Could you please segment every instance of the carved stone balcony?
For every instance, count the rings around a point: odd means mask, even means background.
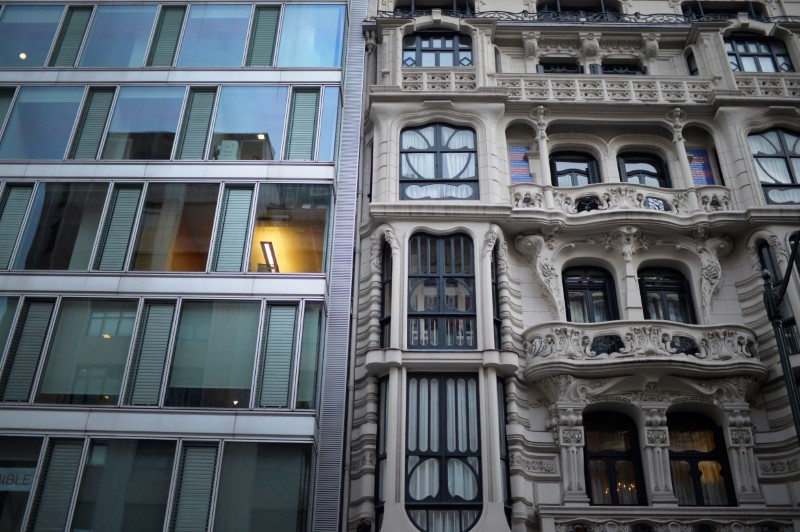
[[[460,67],[456,69],[441,68],[431,69],[404,69],[402,73],[402,90],[417,92],[469,92],[476,91],[479,86],[475,69]]]
[[[575,376],[617,376],[645,372],[649,375],[675,375],[704,378],[718,378],[736,375],[745,375],[762,379],[767,373],[767,367],[758,359],[755,334],[748,328],[738,325],[697,326],[668,321],[647,320],[643,321],[616,321],[593,323],[548,322],[531,327],[524,334],[526,357],[525,379],[533,381],[552,375],[568,373]]]
[[[737,85],[743,96],[756,97],[781,97],[792,98],[795,102],[800,95],[800,74],[785,73],[775,74],[764,74],[736,73],[735,77]]]
[[[721,186],[704,186],[687,189],[668,189],[628,183],[600,183],[578,187],[558,187],[529,184],[517,184],[511,186],[511,198],[513,211],[521,213],[536,210],[560,212],[567,215],[586,216],[593,213],[636,210],[657,211],[678,216],[734,210],[729,190]]]

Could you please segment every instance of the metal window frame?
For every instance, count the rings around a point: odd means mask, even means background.
[[[604,306],[610,321],[619,319],[619,314],[613,277],[606,270],[596,267],[582,267],[578,266],[565,269],[562,274],[567,321],[572,322],[571,311],[569,296],[573,293],[580,293],[584,295],[587,302],[588,319],[585,323],[599,323],[594,313],[594,305],[588,304],[592,301],[591,292],[602,291],[604,298]]]
[[[585,152],[570,150],[561,150],[552,152],[549,156],[549,161],[552,183],[554,187],[559,187],[558,178],[561,175],[569,175],[572,187],[582,186],[576,180],[576,174],[586,176],[587,184],[596,184],[602,182],[599,166],[597,160],[592,154]],[[576,170],[570,170],[558,172],[556,166],[558,162],[586,162],[589,171],[585,172]]]
[[[661,295],[660,301],[661,310],[665,317],[669,316],[665,294],[677,294],[686,301],[686,309],[688,313],[685,323],[696,324],[696,316],[692,294],[688,281],[680,272],[671,268],[652,267],[642,269],[637,272],[644,315],[645,319],[656,319],[650,316],[647,294],[656,293]],[[654,281],[649,281],[647,277],[659,277]]]
[[[775,43],[779,43],[786,48],[782,41],[772,37],[737,33],[724,37],[724,43],[730,45],[731,50],[725,51],[731,66],[736,66],[735,72],[763,72],[759,61],[755,61],[756,71],[743,70],[743,65],[742,58],[746,57],[759,58],[770,58],[775,69],[774,73],[781,73],[794,72],[794,66],[791,62],[791,58],[787,50],[784,55],[777,53],[775,49]],[[741,52],[737,50],[737,44],[749,44],[754,42],[758,45],[766,44],[770,52]],[[785,57],[790,70],[785,70],[781,69],[781,63],[778,58],[782,55]],[[736,64],[734,65],[732,58],[735,58]]]
[[[403,39],[402,55],[404,56],[408,53],[414,53],[414,64],[407,64],[404,59],[401,65],[405,68],[427,68],[442,67],[447,68],[470,67],[474,66],[472,55],[472,40],[470,36],[455,31],[439,30],[422,30],[406,36]],[[422,43],[430,40],[439,39],[452,39],[452,46],[423,48]],[[422,57],[424,53],[435,53],[436,65],[428,66],[422,65]],[[459,58],[461,52],[470,51],[469,64],[462,64]],[[449,54],[452,58],[452,65],[440,65],[440,58]],[[411,38],[415,39],[413,44],[405,44]],[[462,40],[469,41],[462,44]]]

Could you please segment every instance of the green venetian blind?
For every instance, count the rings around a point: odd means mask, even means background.
[[[0,395],[3,401],[27,402],[29,397],[35,375],[41,356],[55,303],[51,300],[42,301],[28,300],[24,305],[16,327],[9,351],[5,369],[0,380]]]
[[[256,8],[251,31],[251,35],[247,59],[247,66],[264,67],[271,67],[273,63],[273,59],[277,32],[280,14],[280,7],[276,6],[260,6]]]
[[[4,191],[0,208],[0,269],[7,269],[27,210],[33,187],[29,185],[9,185]]]
[[[93,89],[89,91],[79,122],[70,156],[73,159],[96,159],[111,106],[114,97],[115,89],[111,88]]]
[[[12,102],[14,94],[15,89],[11,88],[0,88],[0,128],[1,128]]]
[[[70,7],[68,11],[57,39],[56,45],[49,66],[58,67],[73,67],[77,58],[92,11],[93,7]]]
[[[144,307],[134,350],[125,402],[131,405],[153,406],[158,404],[162,379],[172,328],[175,306],[173,302],[147,302]]]
[[[176,159],[203,159],[216,95],[216,89],[191,89],[187,101],[180,133],[180,137],[176,155]]]
[[[318,107],[319,103],[319,89],[301,89],[293,91],[287,137],[287,143],[285,159],[290,160],[312,160],[314,156],[314,148]]]
[[[220,272],[237,272],[241,271],[249,222],[253,191],[251,187],[226,187],[224,193],[217,226],[217,234],[215,243],[212,270]]]
[[[293,305],[270,305],[267,309],[267,316],[262,341],[259,369],[258,390],[259,394],[258,407],[285,408],[289,406],[293,369],[295,345],[295,330],[297,319],[298,306]]]
[[[172,513],[172,521],[169,530],[173,532],[192,532],[203,531],[207,529],[213,492],[213,484],[216,466],[218,449],[216,445],[189,444],[183,447],[176,489],[175,500]]]
[[[43,462],[41,475],[31,510],[31,517],[27,530],[33,532],[45,531],[66,530],[71,501],[80,465],[83,448],[83,439],[53,439],[50,443],[46,456]]]
[[[95,260],[94,269],[102,271],[119,271],[123,269],[130,239],[142,191],[141,186],[122,186],[115,187],[102,229],[99,247]]]
[[[185,6],[162,6],[153,40],[147,62],[147,66],[164,67],[168,67],[172,66],[176,52],[186,9]]]

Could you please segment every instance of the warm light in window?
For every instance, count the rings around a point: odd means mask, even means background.
[[[257,134],[257,139],[260,140],[264,140],[266,139],[266,135],[264,134]]]
[[[233,400],[233,405],[236,406],[238,405],[239,401],[237,400]]]
[[[105,339],[110,339],[112,337],[111,335],[107,333],[103,333],[102,336]]]
[[[19,58],[22,60],[26,60],[27,58],[27,54],[25,52],[21,52],[19,55]]]
[[[268,272],[279,272],[279,268],[277,262],[274,250],[273,243],[269,241],[261,241],[262,252],[265,258],[266,268]]]

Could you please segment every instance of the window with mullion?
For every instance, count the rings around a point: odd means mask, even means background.
[[[476,375],[410,375],[408,382],[408,411],[406,457],[406,508],[414,524],[421,530],[449,530],[456,532],[469,530],[480,516],[482,503],[480,449],[480,427],[478,411],[478,384]]]
[[[769,203],[784,203],[788,202],[796,203],[800,201],[787,187],[796,187],[800,185],[800,135],[784,129],[773,129],[760,133],[755,133],[748,136],[748,140],[756,167],[757,173]]]
[[[442,32],[440,33],[417,33],[405,37],[403,45],[403,65],[407,67],[437,67],[472,66],[471,37],[453,32]]]
[[[614,412],[596,412],[584,415],[584,425],[586,437],[586,444],[584,451],[587,484],[591,505],[638,505],[646,503],[636,427],[628,417]]]
[[[549,156],[551,173],[554,186],[565,187],[572,187],[588,185],[600,182],[600,176],[598,166],[595,158],[587,154],[575,152],[555,152]]]
[[[391,316],[392,294],[392,263],[391,246],[385,241],[382,248],[381,294],[381,310],[380,327],[381,347],[390,347]]]
[[[477,345],[475,307],[475,295],[472,240],[466,235],[460,234],[441,237],[418,233],[410,239],[409,249],[408,345],[410,349],[475,349]]]
[[[751,35],[733,35],[725,39],[725,46],[731,68],[735,72],[793,72],[794,70],[785,45],[777,39]]]
[[[642,297],[645,319],[666,320],[690,324],[695,322],[694,315],[688,283],[684,277],[676,271],[668,269],[647,269],[639,271],[639,280]]]
[[[564,285],[567,303],[567,317],[568,321],[580,323],[593,323],[618,319],[613,287],[613,283],[608,273],[599,269],[571,269],[564,272]]]
[[[663,160],[654,155],[642,153],[627,153],[619,155],[618,160],[621,180],[625,182],[663,188],[671,188],[670,182],[666,167]]]

